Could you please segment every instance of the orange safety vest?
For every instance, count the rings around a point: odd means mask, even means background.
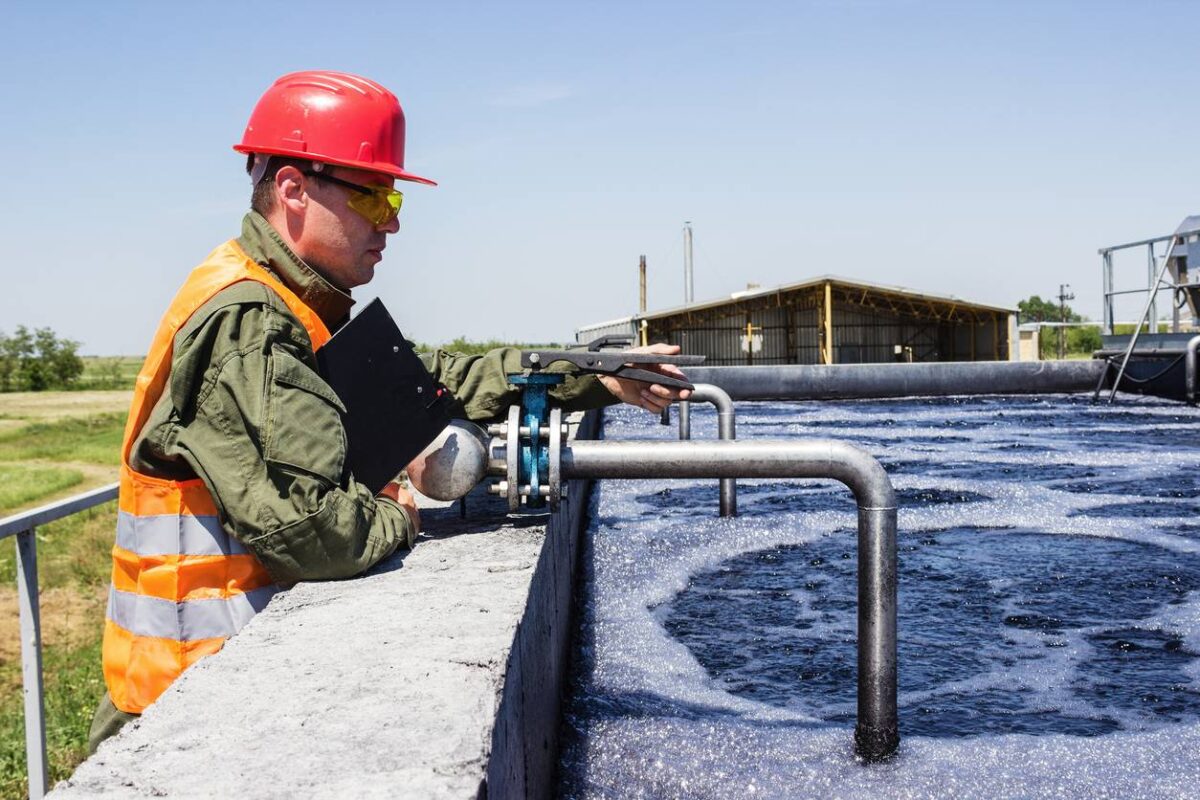
[[[191,664],[215,652],[267,603],[276,590],[265,568],[240,542],[223,531],[213,499],[200,478],[178,481],[147,476],[130,468],[129,457],[134,442],[165,387],[169,375],[174,337],[194,312],[221,290],[241,280],[255,280],[276,292],[305,327],[315,350],[325,344],[331,335],[316,313],[266,270],[247,256],[234,240],[219,246],[191,273],[165,313],[137,380],[123,440],[116,541],[113,550],[113,572],[103,642],[103,672],[112,703],[124,712],[141,713]]]

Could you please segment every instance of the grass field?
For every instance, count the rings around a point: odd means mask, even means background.
[[[99,356],[83,356],[82,360],[84,364],[83,374],[77,379],[73,388],[77,390],[114,390],[131,389],[142,362],[142,357],[118,356],[109,357]]]
[[[64,779],[86,754],[88,729],[92,713],[103,692],[100,659],[100,640],[111,561],[110,556],[115,519],[115,502],[38,528],[37,535],[46,702],[46,725],[52,780]],[[124,419],[131,392],[111,390],[0,394],[0,517],[115,481]],[[13,542],[0,541],[0,799],[26,796],[23,711]]]

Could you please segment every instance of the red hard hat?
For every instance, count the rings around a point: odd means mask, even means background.
[[[282,76],[265,92],[253,110],[242,139],[233,149],[241,153],[257,153],[299,158],[389,174],[399,179],[435,185],[434,181],[409,173],[404,168],[405,118],[397,97],[377,83],[352,74],[326,71],[303,71]]]

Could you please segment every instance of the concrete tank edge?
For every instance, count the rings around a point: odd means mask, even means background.
[[[497,709],[486,776],[477,797],[495,800],[553,798],[559,751],[559,732],[575,619],[573,601],[583,532],[588,522],[588,508],[592,480],[573,480],[568,483],[567,497],[559,509],[550,516],[543,546],[531,581],[525,610],[516,631],[506,666],[499,705]],[[603,412],[592,411],[585,414],[572,438],[595,439]]]

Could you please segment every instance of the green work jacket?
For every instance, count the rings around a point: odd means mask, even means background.
[[[411,546],[417,531],[401,506],[343,475],[345,438],[341,431],[305,424],[305,420],[329,419],[325,394],[273,380],[277,358],[295,358],[316,371],[316,360],[305,329],[276,293],[258,282],[245,281],[222,290],[196,312],[175,336],[168,384],[132,447],[130,461],[134,470],[169,479],[201,478],[213,497],[225,529],[257,557],[276,582],[286,586],[300,580],[343,578],[361,573],[403,545]],[[505,375],[521,370],[517,348],[500,348],[478,357],[438,351],[421,357],[432,375],[452,392],[459,417],[478,421],[494,419],[519,400],[519,392],[509,386]],[[239,244],[249,256],[268,269],[320,316],[332,333],[346,323],[354,300],[297,257],[262,216],[252,211],[245,217]],[[618,402],[594,376],[573,375],[551,394],[561,406],[574,410],[596,408]],[[272,452],[265,455],[263,443],[269,430]]]

